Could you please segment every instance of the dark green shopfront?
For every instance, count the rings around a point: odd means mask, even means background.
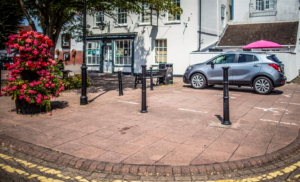
[[[117,33],[99,34],[86,37],[86,44],[87,42],[86,51],[86,61],[89,71],[96,71],[102,73],[113,73],[118,71],[122,71],[124,73],[134,75],[134,40],[137,34],[138,33],[132,32],[134,33]]]

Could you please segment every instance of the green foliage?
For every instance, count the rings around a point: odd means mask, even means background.
[[[5,48],[5,44],[7,41],[7,37],[11,34],[16,34],[18,29],[18,24],[19,26],[22,22],[24,18],[22,11],[19,4],[17,0],[0,0],[0,49],[4,49]]]
[[[74,75],[76,76],[69,77],[62,80],[64,87],[65,90],[74,89],[81,88],[82,80],[81,75]],[[91,80],[88,76],[87,78],[87,86],[90,86],[91,84]]]

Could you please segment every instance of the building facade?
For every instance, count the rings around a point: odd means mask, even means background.
[[[83,42],[78,42],[74,39],[72,39],[69,35],[62,31],[60,34],[56,44],[55,50],[59,50],[57,51],[59,52],[55,51],[55,56],[53,57],[57,60],[63,60],[64,64],[69,65],[67,64],[80,65],[83,63]],[[77,16],[78,18],[78,15],[74,15]]]
[[[89,70],[94,70],[106,73],[113,73],[119,71],[130,74],[141,73],[141,65],[155,66],[161,63],[173,63],[173,75],[182,75],[189,64],[189,56],[191,51],[203,50],[215,45],[231,17],[231,0],[184,0],[174,0],[174,2],[184,10],[181,15],[173,15],[167,12],[157,12],[150,9],[147,5],[143,5],[145,12],[141,14],[130,14],[120,9],[116,9],[117,18],[113,19],[106,16],[101,12],[94,16],[88,16],[87,21],[93,32],[93,36],[87,36],[86,60]]]

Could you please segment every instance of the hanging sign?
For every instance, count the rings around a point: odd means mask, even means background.
[[[120,56],[123,56],[123,49],[120,49]]]
[[[91,50],[89,48],[88,53],[89,56],[91,54]]]
[[[155,9],[151,9],[151,25],[154,26],[158,26],[158,13]]]

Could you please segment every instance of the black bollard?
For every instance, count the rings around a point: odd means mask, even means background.
[[[229,96],[228,89],[229,91],[228,84],[229,84],[228,77],[228,71],[229,67],[222,67],[223,71],[223,83],[224,87],[223,88],[223,120],[222,124],[225,125],[231,125],[231,123],[229,117]]]
[[[2,84],[2,80],[1,76],[2,68],[2,62],[0,62],[0,92],[1,94]]]
[[[139,112],[143,113],[147,113],[146,100],[146,65],[142,65],[142,100],[141,111]]]
[[[153,71],[151,66],[150,69],[150,90],[153,90]]]
[[[119,85],[119,96],[123,96],[122,82],[122,76],[121,71],[118,71],[118,75]]]

